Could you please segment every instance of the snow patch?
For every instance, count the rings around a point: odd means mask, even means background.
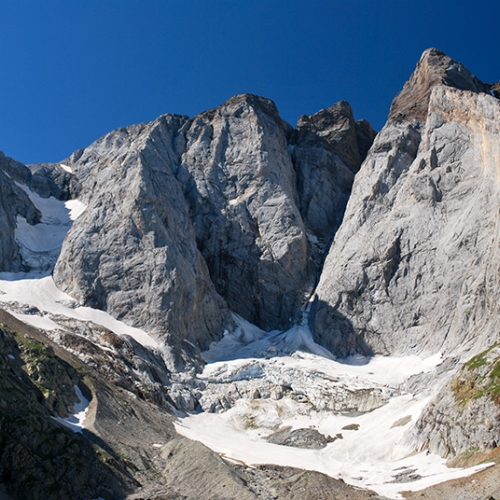
[[[391,357],[376,356],[370,358],[358,355],[338,360],[314,341],[305,321],[285,331],[265,332],[234,314],[237,327],[202,355],[208,363],[200,376],[207,388],[205,394],[216,398],[222,384],[240,384],[245,381],[256,383],[265,377],[277,384],[289,384],[295,395],[303,393],[305,400],[283,394],[279,398],[243,395],[230,406],[219,407],[220,413],[200,413],[187,416],[176,423],[176,429],[182,435],[199,441],[227,458],[249,464],[274,464],[318,471],[356,486],[371,489],[390,498],[402,498],[400,492],[406,490],[417,490],[454,478],[472,474],[486,466],[460,470],[447,468],[445,460],[436,455],[416,452],[408,438],[414,424],[432,397],[435,388],[429,387],[423,394],[406,394],[401,387],[410,376],[434,370],[443,361],[440,353],[424,359],[417,356]],[[352,392],[378,389],[387,398],[371,411],[361,410],[348,413],[330,411],[328,405],[314,404],[314,398],[329,400],[328,393],[337,387]],[[288,426],[292,429],[314,429],[324,435],[338,437],[322,449],[300,449],[268,443],[265,438],[275,430]]]
[[[89,321],[105,327],[119,335],[128,335],[132,337],[144,346],[159,347],[158,343],[143,330],[130,326],[114,318],[106,312],[87,307],[68,307],[76,302],[73,298],[59,290],[55,285],[51,276],[43,276],[33,273],[0,273],[0,291],[4,292],[1,300],[6,303],[18,302],[36,307],[43,313],[50,313],[54,315],[60,315],[85,321]],[[40,328],[52,330],[60,328],[58,324],[43,316],[16,314],[18,318]]]
[[[83,395],[77,384],[74,387],[76,393],[79,400],[74,406],[75,413],[65,418],[57,417],[52,417],[53,419],[72,430],[73,432],[77,433],[81,433],[84,428],[84,423],[90,402]]]
[[[71,167],[65,164],[61,163],[59,164],[61,168],[67,172],[72,173],[73,173],[73,171]]]
[[[87,207],[87,205],[77,199],[73,199],[75,200],[69,200],[65,202],[65,206],[68,211],[69,209],[69,217],[71,221],[75,221],[85,210]]]
[[[33,270],[48,270],[52,268],[57,258],[64,239],[72,224],[85,209],[86,205],[78,200],[60,201],[53,197],[43,198],[23,184],[15,183],[26,192],[32,202],[42,215],[40,223],[33,225],[28,224],[25,218],[17,215],[17,226],[15,232],[15,239],[19,246],[21,255],[25,264],[29,265]]]
[[[35,225],[31,225],[27,223],[25,218],[17,215],[17,227],[15,231],[15,239],[19,245],[33,252],[41,253],[49,252],[57,250],[61,247],[68,230],[70,226],[49,224],[43,222]]]

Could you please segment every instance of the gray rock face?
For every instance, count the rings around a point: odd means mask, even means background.
[[[28,185],[31,190],[35,192],[43,198],[47,198],[51,196],[59,200],[68,200],[77,197],[81,189],[81,186],[76,177],[66,170],[59,164],[42,164],[36,164],[28,165],[31,174]]]
[[[89,205],[69,231],[54,271],[54,280],[61,289],[69,293],[82,303],[107,310],[115,317],[144,328],[163,337],[166,344],[180,348],[182,341],[186,339],[203,347],[219,336],[231,321],[226,305],[214,290],[205,264],[196,246],[193,230],[188,217],[188,208],[180,185],[176,180],[172,169],[180,160],[178,144],[182,139],[178,132],[187,120],[183,117],[165,116],[151,123],[118,130],[104,137],[71,159],[70,165],[78,179],[82,179],[82,199]]]
[[[274,103],[266,99],[250,95],[234,96],[220,108],[202,114],[195,118],[186,133],[187,145],[177,177],[184,185],[198,245],[208,265],[213,283],[232,310],[266,330],[285,327],[301,303],[308,286],[312,285],[308,270],[309,249],[303,222],[297,206],[296,179],[291,157],[287,149],[286,135],[290,128],[280,118]]]
[[[308,449],[321,449],[325,447],[330,443],[335,441],[336,437],[326,436],[320,433],[315,429],[305,428],[292,430],[292,426],[287,426],[268,436],[266,440],[271,443],[283,446],[287,446]]]
[[[317,280],[318,268],[310,261],[319,248],[313,231],[325,230],[322,249],[328,243],[341,218],[354,175],[374,134],[368,124],[354,121],[350,107],[342,103],[300,122],[297,131],[281,119],[274,103],[261,97],[246,94],[233,97],[219,108],[205,112],[194,118],[166,115],[153,122],[114,131],[83,150],[76,151],[65,163],[73,173],[67,177],[40,175],[47,183],[37,182],[41,191],[79,197],[88,207],[74,224],[65,241],[54,274],[56,284],[83,304],[104,309],[119,319],[164,336],[167,344],[179,347],[185,339],[203,348],[233,325],[228,308],[265,329],[283,328],[298,315],[301,306]],[[340,193],[332,203],[330,191],[312,192],[322,183]],[[314,183],[303,181],[311,169],[315,171]],[[34,172],[43,172],[47,165],[31,166]],[[289,144],[297,142],[293,156]],[[304,219],[313,232],[308,235]]]
[[[293,153],[293,160],[297,174],[297,185],[299,206],[312,248],[314,259],[318,269],[323,265],[323,254],[341,223],[354,179],[354,177],[374,140],[375,133],[369,124],[364,121],[355,122],[351,108],[347,102],[342,101],[327,109],[324,109],[311,116],[303,116],[299,119],[295,134],[295,145]]]
[[[489,345],[497,335],[500,291],[496,277],[500,270],[498,251],[498,208],[499,200],[498,175],[500,102],[488,93],[476,93],[485,87],[460,65],[432,48],[424,54],[414,74],[394,102],[389,122],[377,137],[356,179],[343,222],[326,260],[311,317],[311,325],[317,340],[341,356],[353,352],[395,354],[463,350]],[[406,106],[414,98],[419,110],[411,110]]]
[[[16,183],[25,181],[30,178],[30,171],[26,166],[7,157],[0,151],[0,267],[0,271],[10,271],[14,272],[23,270],[23,264],[19,252],[19,248],[15,239],[16,219],[18,215],[25,218],[28,224],[33,225],[39,222],[41,218],[41,214],[33,204],[27,195]]]
[[[443,85],[462,90],[468,90],[474,92],[489,92],[491,86],[483,83],[470,73],[470,71],[461,64],[453,60],[442,52],[436,49],[430,48],[423,53],[415,71],[402,90],[395,98],[391,106],[389,119],[398,121],[403,120],[409,121],[414,120],[426,120],[428,111],[429,100],[434,86]]]
[[[417,423],[414,436],[416,449],[428,449],[445,457],[450,458],[465,453],[471,458],[478,452],[492,452],[500,443],[500,422],[499,418],[500,406],[500,349],[498,342],[463,365],[462,369],[443,386],[439,393],[421,415]]]

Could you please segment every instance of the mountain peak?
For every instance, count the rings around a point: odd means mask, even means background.
[[[435,48],[430,48],[424,51],[413,73],[400,92],[393,101],[389,115],[389,119],[400,121],[422,120],[426,118],[430,95],[434,86],[441,84],[463,90],[467,90],[475,92],[489,92],[490,86],[482,82],[460,63],[452,59],[443,52]]]

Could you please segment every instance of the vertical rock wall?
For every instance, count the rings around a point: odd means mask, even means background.
[[[500,119],[500,102],[488,92],[486,87],[459,64],[432,48],[425,52],[414,74],[394,101],[389,121],[376,139],[365,162],[356,178],[343,223],[327,258],[318,289],[311,323],[317,340],[339,355],[347,355],[353,352],[392,354],[464,350],[488,345],[497,336],[500,260],[498,251],[500,146],[498,130]]]

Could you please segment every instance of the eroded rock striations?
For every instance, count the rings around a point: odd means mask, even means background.
[[[176,181],[173,169],[179,162],[183,137],[179,135],[179,129],[187,122],[186,117],[166,116],[151,123],[117,130],[97,141],[88,148],[73,155],[68,164],[82,184],[81,198],[87,205],[86,210],[73,225],[66,238],[54,272],[54,279],[57,285],[84,304],[104,309],[117,318],[142,327],[151,333],[160,335],[168,345],[180,348],[184,338],[202,347],[219,336],[231,320],[227,307],[212,285],[206,265],[197,248],[187,206],[180,184]]]
[[[500,288],[499,215],[500,102],[493,86],[482,83],[460,64],[434,49],[425,51],[413,75],[393,102],[387,124],[379,134],[355,180],[342,225],[326,259],[310,317],[310,324],[316,340],[341,357],[357,352],[389,355],[442,353],[444,357],[455,355],[464,360],[498,341]],[[428,449],[447,457],[496,448],[499,442],[497,389],[490,387],[496,376],[494,369],[472,377],[465,368],[457,375],[450,371],[442,376],[443,386],[417,422],[412,442],[417,450]]]
[[[329,243],[341,219],[353,178],[375,133],[366,122],[355,122],[349,104],[341,103],[310,117],[302,117],[296,131],[281,119],[274,103],[264,98],[246,94],[234,97],[218,108],[204,112],[191,120],[186,117],[166,115],[153,122],[117,130],[100,139],[84,150],[77,151],[64,164],[75,179],[63,185],[88,206],[73,226],[65,241],[54,272],[55,284],[84,304],[107,310],[114,316],[162,337],[167,345],[179,350],[184,339],[204,349],[233,324],[229,309],[268,330],[284,327],[299,316],[300,308],[317,281],[322,251]],[[328,186],[338,191],[333,200]]]
[[[274,103],[266,99],[249,95],[240,95],[232,98],[220,107],[197,116],[186,131],[186,150],[177,176],[184,186],[199,249],[208,265],[213,282],[232,310],[265,329],[283,328],[290,320],[302,300],[307,287],[312,285],[308,271],[309,250],[304,225],[297,206],[296,181],[292,160],[287,148],[287,136],[292,128],[280,118]]]
[[[500,102],[488,92],[488,86],[480,82],[462,66],[435,49],[430,49],[424,53],[414,73],[392,105],[389,121],[377,137],[356,179],[343,222],[328,255],[317,291],[311,322],[316,339],[341,357],[354,352],[389,354],[446,352],[485,347],[497,338],[500,261],[498,250],[498,206],[500,197],[498,177]]]

